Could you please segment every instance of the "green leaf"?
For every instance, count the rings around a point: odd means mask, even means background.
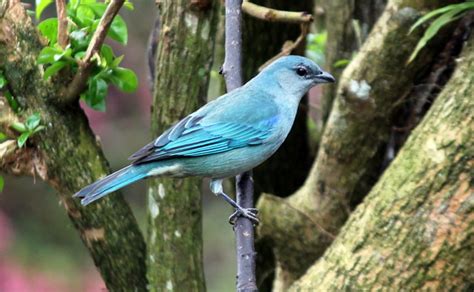
[[[53,63],[55,60],[55,55],[64,53],[63,52],[63,51],[59,49],[51,47],[46,47],[42,49],[38,56],[37,62],[38,64],[42,64]]]
[[[40,113],[35,113],[31,115],[27,118],[25,125],[26,123],[26,128],[30,131],[32,131],[40,124],[41,118],[39,114]]]
[[[45,126],[40,125],[34,129],[33,133],[36,133],[46,128],[45,127]]]
[[[126,1],[125,2],[123,5],[125,8],[131,11],[135,10],[134,9],[134,4],[132,2]]]
[[[350,61],[351,60],[345,59],[339,59],[341,60],[337,60],[333,65],[333,67],[338,68],[342,68],[348,65]]]
[[[124,55],[122,55],[120,56],[115,58],[111,64],[110,65],[111,68],[115,68],[120,64],[124,57]]]
[[[126,23],[120,15],[116,15],[112,22],[110,29],[109,28],[108,36],[122,44],[126,45],[128,41],[128,31]],[[107,7],[106,3],[96,3],[92,4],[86,4],[93,10],[97,17],[102,17]]]
[[[5,134],[1,132],[0,133],[0,142],[2,142],[6,140],[7,138],[6,134]]]
[[[49,18],[39,23],[38,28],[42,34],[44,36],[48,39],[50,44],[54,44],[57,42],[58,24],[58,19],[56,18]]]
[[[55,62],[51,65],[44,71],[44,75],[43,77],[45,80],[54,75],[67,65],[68,63],[64,61],[57,61],[59,62]]]
[[[19,148],[22,148],[26,142],[29,137],[31,133],[29,132],[24,132],[26,133],[22,133],[17,139],[17,143]]]
[[[36,18],[39,19],[40,19],[41,15],[45,8],[46,8],[51,4],[53,3],[53,0],[36,0]]]
[[[104,56],[107,65],[109,65],[113,63],[115,57],[113,51],[113,50],[109,45],[103,44],[101,48],[101,54],[103,58]]]
[[[91,26],[94,21],[98,17],[94,11],[88,6],[90,5],[80,5],[77,10],[76,12],[76,16],[79,22],[81,27]]]
[[[103,79],[99,78],[94,78],[89,80],[89,84],[88,91],[81,95],[81,96],[88,106],[95,110],[104,112],[106,104],[105,100],[107,93],[108,85]]]
[[[437,9],[434,10],[428,13],[415,22],[412,26],[409,31],[409,33],[411,33],[418,27],[430,19],[434,17],[448,12],[452,10],[458,10],[458,12],[460,12],[467,9],[471,9],[474,8],[474,3],[459,3],[457,4],[447,5],[447,6]]]
[[[15,122],[10,125],[10,126],[15,130],[20,133],[24,133],[28,131],[26,126],[24,126],[26,125],[20,122]]]
[[[137,88],[138,84],[138,80],[136,75],[132,70],[120,67],[116,67],[118,68],[113,69],[113,73],[110,79],[110,81],[122,91],[127,93],[134,92]]]
[[[74,59],[79,60],[83,58],[85,56],[86,52],[84,51],[79,51],[81,52],[77,52],[74,56]]]
[[[115,40],[124,45],[126,45],[128,41],[128,31],[126,23],[120,15],[116,15],[116,16],[112,22],[110,29],[108,33],[108,36]]]
[[[433,22],[427,29],[422,37],[418,43],[415,49],[409,58],[408,63],[412,62],[418,54],[421,49],[424,48],[428,41],[432,39],[442,27],[451,22],[457,19],[462,16],[459,10],[455,9],[447,12],[443,14],[435,20]]]
[[[4,180],[3,176],[0,176],[0,192],[2,192],[4,188]]]
[[[5,91],[4,93],[7,100],[9,104],[9,105],[15,113],[19,113],[18,112],[20,108],[19,105],[17,101],[11,94],[9,91]]]
[[[3,75],[2,75],[0,71],[0,89],[1,89],[6,86],[8,82],[7,81]]]

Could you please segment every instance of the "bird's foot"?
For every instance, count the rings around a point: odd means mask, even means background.
[[[257,216],[258,212],[258,209],[254,208],[244,208],[238,207],[240,208],[236,208],[234,213],[229,217],[229,223],[233,225],[235,225],[236,222],[239,217],[244,217],[250,220],[254,225],[258,225],[259,224],[259,220]]]

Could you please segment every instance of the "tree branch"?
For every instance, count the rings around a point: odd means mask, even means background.
[[[228,93],[229,92],[241,86],[243,82],[242,77],[242,23],[241,12],[242,0],[225,0],[225,58],[222,70],[226,83]],[[248,219],[240,216],[236,221],[234,226],[234,230],[236,238],[237,258],[237,291],[257,291],[255,268],[256,255],[254,245],[254,230],[252,222]],[[237,203],[244,208],[253,208],[253,181],[251,171],[238,175],[236,178],[236,189]]]
[[[306,40],[306,37],[309,31],[309,23],[303,23],[305,24],[301,24],[301,32],[297,39],[294,41],[287,41],[283,46],[280,52],[276,55],[267,61],[262,65],[258,68],[259,72],[276,60],[281,57],[286,56],[293,52],[295,49],[299,48],[302,43]]]
[[[106,160],[83,112],[78,108],[64,110],[49,102],[50,98],[58,95],[61,84],[43,78],[42,73],[36,63],[39,52],[43,47],[36,28],[18,0],[0,1],[0,31],[8,33],[0,33],[0,66],[8,83],[11,94],[16,97],[22,109],[20,114],[22,119],[33,113],[38,113],[45,129],[30,137],[28,147],[22,148],[22,152],[32,150],[39,159],[35,162],[31,156],[23,158],[32,163],[51,187],[55,189],[62,206],[83,241],[110,291],[146,291],[147,285],[145,259],[145,243],[136,221],[128,205],[119,194],[115,194],[85,208],[81,206],[79,201],[71,197],[76,191],[102,177],[110,171]],[[8,108],[8,104],[0,104]]]
[[[265,7],[252,3],[248,1],[243,1],[242,6],[242,11],[253,17],[263,20],[273,22],[299,23],[309,23],[313,21],[313,16],[306,12],[298,12],[278,10]]]
[[[472,170],[474,163],[474,132],[472,126],[474,122],[474,79],[471,73],[474,69],[474,37],[471,36],[452,76],[421,123],[414,131],[395,159],[361,205],[356,209],[336,240],[320,259],[292,287],[291,291],[308,291],[316,287],[322,291],[340,291],[353,290],[363,286],[365,291],[384,290],[396,290],[400,287],[408,291],[439,291],[472,290],[474,264],[471,246],[474,233],[474,226]]]
[[[379,175],[383,160],[383,150],[392,126],[390,117],[395,113],[399,98],[409,91],[418,74],[431,64],[433,56],[439,52],[439,46],[428,46],[424,52],[423,57],[407,67],[402,66],[418,42],[420,35],[414,34],[407,36],[407,32],[422,11],[442,6],[447,1],[435,1],[391,0],[361,50],[344,71],[340,79],[337,97],[322,138],[317,158],[303,187],[291,196],[285,199],[288,203],[309,215],[325,230],[336,235],[351,213],[351,207],[365,195]],[[274,249],[279,267],[276,282],[285,291],[294,280],[300,277],[313,262],[323,254],[328,245],[328,241],[317,241],[320,234],[316,228],[313,232],[298,232],[313,224],[307,220],[300,221],[286,220],[286,223],[274,224],[279,220],[274,212],[266,212],[261,214],[262,223],[259,227],[259,234],[270,239],[276,239],[285,236],[285,241],[272,240],[275,244]],[[440,34],[438,40],[443,43],[449,35]],[[263,200],[256,205],[262,210]],[[307,243],[305,246],[300,245],[301,241]]]
[[[63,49],[67,46],[68,42],[68,22],[67,18],[66,1],[64,0],[56,0],[56,5],[58,20],[58,33],[57,35],[58,43]]]
[[[62,95],[60,102],[64,104],[68,104],[78,99],[78,96],[84,88],[94,64],[92,58],[100,49],[106,37],[109,28],[114,18],[117,14],[125,1],[126,0],[111,0],[104,14],[101,19],[97,28],[88,47],[84,58],[80,61],[78,70],[72,81]]]

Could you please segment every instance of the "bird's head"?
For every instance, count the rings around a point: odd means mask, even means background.
[[[269,85],[275,81],[284,91],[302,96],[311,88],[318,84],[335,82],[335,78],[330,74],[321,69],[318,65],[309,59],[304,57],[291,55],[280,58],[263,70],[259,75],[263,77],[262,80]]]

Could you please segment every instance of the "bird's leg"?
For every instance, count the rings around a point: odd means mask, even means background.
[[[223,179],[211,179],[210,186],[211,191],[217,196],[221,197],[233,207],[235,208],[235,212],[229,217],[229,223],[234,224],[237,218],[241,216],[247,218],[253,222],[251,223],[258,224],[259,222],[257,215],[259,211],[255,208],[244,208],[239,205],[231,198],[226,194],[223,191],[222,183]]]

